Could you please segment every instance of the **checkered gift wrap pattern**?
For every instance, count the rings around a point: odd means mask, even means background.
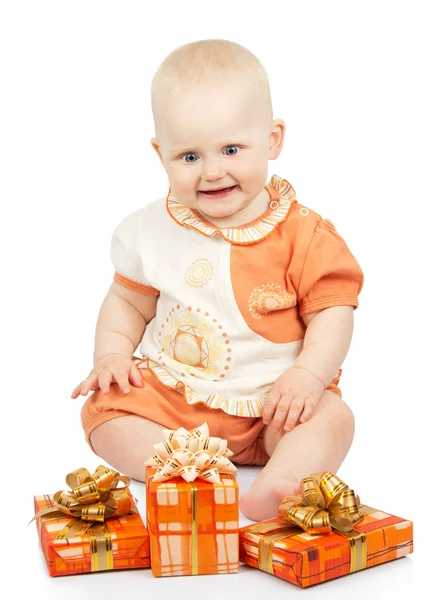
[[[237,573],[239,566],[238,552],[239,534],[238,486],[234,476],[225,474],[221,475],[221,484],[217,485],[198,479],[189,484],[180,477],[174,478],[164,483],[153,482],[154,469],[147,467],[147,520],[150,537],[151,563],[152,573],[155,577],[203,574]]]
[[[289,534],[289,524],[277,518],[246,526],[240,529],[240,560],[253,567],[263,570],[303,588],[342,576],[354,571],[378,565],[404,556],[413,552],[413,523],[362,504],[359,509],[366,515],[349,534],[341,534],[334,532],[322,535],[310,535],[298,527],[291,525]],[[361,546],[355,547],[354,536]]]
[[[40,530],[40,518],[36,519],[37,528],[40,532],[40,540],[50,576],[60,576],[92,572],[91,559],[91,544],[89,534],[62,540],[56,539],[61,530],[73,519],[66,515],[66,517],[47,520],[43,517]],[[121,517],[105,519],[110,534],[112,543],[113,569],[146,568],[150,566],[150,557],[149,536],[146,528],[138,511],[134,508],[134,513]],[[41,495],[34,497],[35,514],[43,509],[54,508],[53,495]]]

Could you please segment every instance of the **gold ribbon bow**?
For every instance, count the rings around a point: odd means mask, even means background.
[[[91,571],[113,569],[112,539],[105,520],[114,517],[119,517],[137,511],[135,507],[136,501],[127,489],[132,480],[107,467],[100,465],[92,475],[87,469],[81,468],[67,475],[66,482],[72,491],[58,491],[53,497],[54,507],[40,510],[31,521],[40,518],[39,529],[40,538],[42,523],[48,520],[58,519],[68,515],[73,518],[59,533],[56,539],[62,540],[84,535],[88,533],[91,546]],[[124,483],[122,487],[118,487],[120,483]]]
[[[154,445],[155,454],[146,461],[145,465],[151,466],[157,469],[153,478],[153,482],[162,482],[172,478],[180,476],[187,482],[193,482],[197,477],[214,484],[221,484],[220,474],[234,474],[238,469],[230,462],[229,457],[233,454],[227,447],[227,441],[223,439],[209,436],[209,426],[205,423],[200,426],[189,431],[184,428],[180,428],[174,431],[163,429],[164,441]]]
[[[334,528],[338,532],[350,532],[353,528],[364,516],[359,509],[360,505],[359,497],[341,480],[334,474],[330,472],[323,472],[310,475],[300,482],[302,494],[294,496],[285,497],[279,508],[278,514],[281,519],[298,526],[310,534],[321,534],[330,533]]]

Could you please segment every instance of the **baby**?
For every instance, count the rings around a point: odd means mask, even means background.
[[[111,253],[115,274],[97,321],[93,371],[73,390],[72,398],[94,392],[83,404],[82,422],[88,443],[94,452],[125,475],[144,481],[144,462],[152,453],[152,446],[162,439],[162,429],[192,428],[207,422],[211,436],[226,438],[236,464],[265,465],[240,503],[243,514],[254,521],[273,517],[283,497],[299,492],[299,480],[308,474],[326,470],[336,472],[350,448],[354,433],[354,415],[342,399],[338,382],[353,332],[353,314],[363,282],[363,272],[331,222],[297,202],[292,184],[274,174],[268,182],[268,161],[279,157],[285,137],[285,122],[274,119],[267,73],[257,58],[241,45],[225,40],[204,40],[178,47],[162,62],[152,81],[152,106],[156,136],[150,140],[169,178],[168,194],[125,217],[113,233]],[[133,356],[140,342],[141,359]]]

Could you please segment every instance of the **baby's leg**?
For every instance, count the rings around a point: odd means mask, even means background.
[[[300,493],[299,482],[302,478],[315,472],[330,471],[336,473],[348,452],[354,436],[354,417],[350,409],[338,395],[326,390],[310,420],[297,426],[291,431],[283,434],[274,432],[270,425],[265,427],[264,438],[266,450],[271,458],[255,480],[250,490],[240,499],[240,508],[244,515],[251,520],[259,521],[277,516],[278,507],[285,496]]]
[[[140,481],[145,481],[145,470],[144,463],[154,452],[152,445],[158,443],[163,439],[162,432],[164,428],[163,426],[136,415],[128,415],[112,419],[99,425],[91,434],[90,439],[94,451],[110,465],[121,473]]]

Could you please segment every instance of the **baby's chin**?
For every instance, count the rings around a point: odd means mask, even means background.
[[[230,217],[236,213],[240,209],[235,207],[215,206],[209,205],[207,206],[203,203],[199,203],[195,209],[207,216],[214,218],[225,218]]]
[[[220,200],[208,200],[200,199],[196,204],[195,209],[207,216],[218,219],[231,217],[243,208],[242,204],[233,199],[228,200],[224,199]]]
[[[221,227],[221,220],[229,221],[246,206],[242,196],[236,194],[237,189],[234,194],[228,197],[220,198],[205,198],[201,195],[193,197],[180,198],[176,196],[177,201],[189,208],[198,212],[201,217],[209,221],[211,219],[220,221],[215,223]],[[225,227],[230,226],[226,222]]]

